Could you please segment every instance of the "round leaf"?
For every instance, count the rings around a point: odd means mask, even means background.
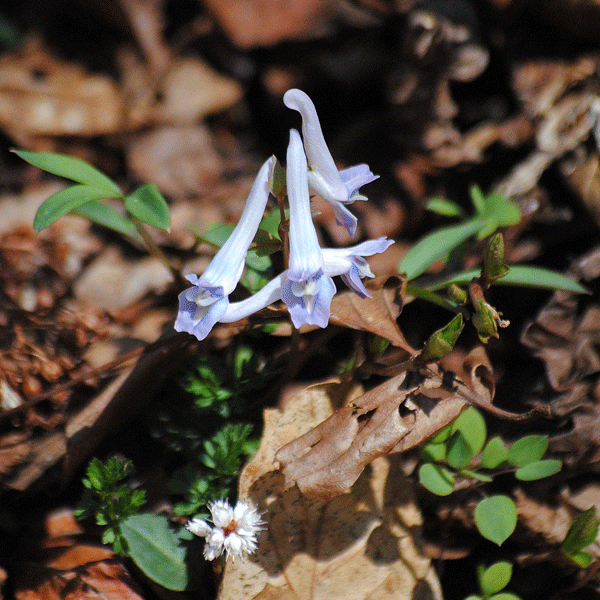
[[[546,451],[548,444],[547,436],[542,435],[529,435],[518,440],[511,445],[508,452],[508,460],[513,466],[522,467],[530,463],[540,460]]]
[[[37,231],[49,226],[61,217],[75,210],[89,202],[96,201],[107,197],[107,193],[105,189],[83,185],[73,185],[62,190],[52,195],[41,204],[34,218],[34,229]]]
[[[508,592],[502,592],[500,593],[492,596],[487,600],[522,600],[520,597],[512,593]]]
[[[497,467],[507,460],[508,456],[508,451],[502,439],[498,435],[488,441],[483,451],[480,467],[484,468],[493,469]]]
[[[507,586],[512,576],[513,569],[512,564],[506,561],[502,561],[492,565],[484,571],[480,578],[480,585],[482,591],[485,597],[495,594]]]
[[[169,527],[166,517],[144,513],[132,516],[125,520],[121,525],[121,530],[129,546],[130,556],[143,572],[151,579],[167,589],[179,591],[184,590],[188,584],[187,569],[185,558],[185,550],[180,544],[180,540]]]
[[[447,459],[449,465],[457,469],[461,469],[467,466],[470,461],[483,447],[487,434],[485,422],[480,412],[475,407],[469,407],[452,423],[451,428],[453,435],[448,444]]]
[[[429,463],[425,463],[420,467],[419,474],[419,481],[424,487],[436,495],[443,496],[449,495],[454,490],[454,474],[446,468],[439,465]]]
[[[515,476],[518,480],[525,481],[531,481],[545,478],[553,475],[559,472],[562,466],[562,461],[555,459],[545,459],[547,460],[536,461],[520,468],[516,471]]]
[[[421,457],[425,460],[433,462],[443,461],[446,457],[446,443],[436,443],[430,442],[421,447]]]
[[[125,197],[124,202],[125,208],[138,220],[160,229],[168,230],[170,226],[170,215],[168,206],[158,189],[154,184],[146,184],[137,189],[129,195]]]
[[[512,499],[504,495],[496,495],[485,499],[480,502],[475,509],[474,514],[475,523],[481,535],[485,538],[499,545],[500,546],[513,532],[516,526],[517,520],[517,513],[515,505]]]

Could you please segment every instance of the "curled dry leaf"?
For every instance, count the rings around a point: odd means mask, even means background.
[[[372,297],[363,299],[359,297],[352,291],[345,291],[335,296],[331,304],[331,312],[330,323],[375,334],[390,341],[395,346],[403,349],[411,356],[417,353],[405,339],[397,324],[396,320],[401,312],[405,295],[406,279],[397,275],[390,277],[378,277],[367,282],[366,286]]]
[[[550,445],[552,451],[560,453],[569,462],[578,461],[587,453],[586,460],[593,462],[600,460],[600,439],[598,424],[600,420],[599,404],[600,398],[600,305],[590,297],[557,291],[539,313],[534,322],[528,325],[522,336],[522,342],[544,363],[551,396],[550,404],[553,413],[560,418],[570,416],[573,421],[573,430],[551,438]],[[597,248],[576,262],[566,274],[583,282],[591,282],[600,276],[600,249]]]
[[[282,464],[286,488],[295,485],[307,496],[322,499],[331,499],[349,490],[365,467],[377,457],[405,451],[422,443],[455,419],[470,402],[481,406],[490,405],[494,389],[486,382],[489,378],[483,363],[475,361],[470,371],[477,383],[477,387],[469,388],[452,373],[443,371],[440,367],[432,366],[416,371],[406,371],[388,380],[337,411],[330,417],[297,439],[287,444],[277,452],[276,459]],[[483,368],[485,381],[480,374]]]
[[[77,598],[113,600],[143,600],[142,592],[113,552],[105,546],[91,544],[85,540],[84,533],[70,510],[59,510],[49,515],[45,523],[46,535],[31,535],[25,545],[25,552],[18,556],[15,562],[14,574],[15,600],[63,600],[67,598]]]
[[[328,383],[311,387],[299,394],[282,410],[265,410],[265,429],[258,454],[245,468],[240,479],[240,497],[250,497],[263,513],[268,529],[260,535],[258,551],[244,562],[228,562],[219,600],[328,600],[386,598],[439,599],[442,595],[429,559],[421,555],[418,533],[422,518],[412,498],[412,490],[396,459],[378,458],[361,476],[349,492],[328,502],[307,498],[296,488],[284,490],[284,479],[274,458],[277,449],[329,417],[339,405],[361,392],[343,383]]]

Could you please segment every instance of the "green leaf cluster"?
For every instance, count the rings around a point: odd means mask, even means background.
[[[593,543],[596,539],[599,530],[600,520],[596,513],[596,508],[592,506],[577,517],[571,525],[564,540],[561,545],[561,550],[563,554],[571,559],[581,568],[586,568],[593,562],[594,558],[590,553],[583,550],[583,549]]]
[[[493,481],[493,471],[498,469],[514,471],[515,478],[521,481],[531,481],[551,476],[560,471],[562,464],[560,460],[543,458],[548,446],[547,436],[541,435],[529,435],[515,441],[509,448],[498,435],[487,441],[487,427],[482,415],[475,407],[469,407],[453,422],[429,440],[421,449],[421,456],[424,461],[419,470],[419,481],[427,489],[436,495],[445,496],[454,492],[457,477],[488,483]],[[475,512],[475,523],[482,536],[500,545],[512,534],[516,525],[517,515],[514,501],[506,496],[492,496],[478,503]]]
[[[19,157],[40,169],[75,182],[75,184],[57,192],[45,200],[38,209],[34,219],[34,227],[37,232],[50,225],[66,214],[78,214],[96,223],[139,241],[141,237],[139,233],[139,222],[161,229],[168,230],[170,226],[170,216],[168,206],[155,184],[145,184],[127,195],[123,194],[119,186],[103,173],[80,159],[56,153],[44,153],[21,150],[13,150]],[[99,201],[113,198],[121,200],[127,214],[123,215],[110,206]]]
[[[498,193],[492,193],[485,197],[479,187],[474,185],[470,190],[470,196],[474,211],[473,216],[467,216],[459,205],[447,199],[433,198],[428,203],[426,208],[444,216],[460,217],[463,222],[459,224],[442,228],[427,235],[418,242],[404,257],[398,267],[398,272],[406,274],[408,280],[414,279],[426,271],[436,260],[445,259],[453,252],[458,251],[461,245],[469,238],[475,235],[480,240],[490,235],[500,228],[508,227],[517,223],[521,220],[521,212],[517,204]]]
[[[512,564],[506,561],[501,561],[491,565],[490,567],[486,568],[482,565],[478,566],[477,575],[480,591],[480,595],[473,595],[469,596],[464,600],[520,600],[519,596],[508,592],[501,592],[507,586],[511,579],[513,569]]]
[[[128,554],[128,545],[121,528],[124,521],[131,516],[137,514],[140,508],[145,502],[145,492],[139,489],[133,490],[123,483],[118,484],[133,472],[133,466],[129,461],[111,457],[104,463],[94,457],[87,466],[86,476],[82,481],[85,491],[74,514],[79,518],[94,516],[97,525],[105,527],[102,539],[103,543],[112,545],[115,551],[120,554]]]
[[[469,190],[474,212],[473,216],[467,216],[459,205],[449,200],[441,198],[433,198],[428,201],[426,208],[443,216],[461,218],[461,223],[439,229],[423,237],[404,257],[398,267],[398,272],[406,274],[409,281],[424,273],[437,260],[443,260],[447,263],[452,263],[454,258],[460,257],[466,240],[473,236],[480,240],[492,234],[498,229],[517,224],[521,219],[521,213],[517,204],[497,192],[485,196],[479,187],[475,185]],[[524,265],[503,265],[501,258],[498,264],[489,264],[487,260],[484,268],[494,282],[503,285],[569,291],[577,293],[587,293],[587,289],[575,281],[559,273],[542,268]],[[481,273],[480,268],[453,274],[443,279],[424,286],[424,290],[431,292],[447,288],[452,285],[466,285]]]

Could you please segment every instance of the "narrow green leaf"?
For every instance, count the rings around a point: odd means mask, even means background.
[[[122,196],[122,193],[118,186],[106,175],[89,164],[79,159],[65,155],[56,153],[50,153],[36,152],[21,150],[11,150],[21,158],[31,164],[47,172],[66,178],[75,182],[104,190],[104,197],[113,197],[118,198]]]
[[[496,495],[485,499],[480,502],[475,509],[474,514],[475,523],[481,535],[485,538],[495,543],[499,546],[512,534],[516,526],[517,520],[517,511],[513,500],[507,496],[503,495]]]
[[[593,506],[580,514],[572,523],[566,536],[561,546],[561,550],[568,555],[578,552],[595,541],[598,533],[600,521],[597,515],[595,506]]]
[[[486,210],[486,199],[482,191],[478,185],[475,184],[470,187],[469,191],[471,200],[476,213],[480,215],[485,214]]]
[[[72,211],[75,214],[87,218],[91,221],[128,237],[140,240],[142,240],[134,224],[110,206],[97,201],[91,201]]]
[[[187,569],[185,558],[185,550],[180,544],[180,540],[177,536],[169,527],[166,517],[149,514],[139,514],[130,517],[122,523],[121,530],[129,546],[130,556],[138,566],[149,578],[168,589],[178,591],[184,590],[188,584]]]
[[[37,231],[49,226],[61,217],[75,210],[89,202],[96,201],[107,197],[106,190],[86,185],[73,185],[57,192],[45,200],[40,206],[34,218],[34,229]]]
[[[478,231],[482,225],[482,220],[474,219],[461,224],[437,230],[421,239],[404,257],[398,267],[398,273],[405,273],[410,281],[424,272],[437,260],[443,257],[460,244]]]
[[[426,204],[426,209],[443,216],[454,217],[463,217],[464,212],[461,206],[454,202],[444,198],[430,198]]]
[[[442,466],[430,463],[424,463],[419,470],[419,481],[424,487],[436,495],[443,496],[449,495],[454,490],[454,474],[446,468]]]
[[[512,577],[513,568],[512,564],[506,561],[500,561],[492,565],[483,572],[479,581],[482,593],[486,597],[497,593],[506,587],[510,581]]]
[[[493,482],[493,478],[490,476],[471,469],[461,469],[459,472],[463,477],[475,479],[487,483]]]
[[[515,473],[516,478],[521,481],[531,481],[545,478],[553,475],[559,472],[562,467],[562,461],[555,459],[547,459],[530,463],[518,469]]]
[[[575,562],[579,567],[584,569],[588,567],[594,560],[593,556],[589,553],[584,551],[580,551],[570,554],[566,554],[569,558]]]
[[[494,285],[507,285],[532,288],[558,290],[587,294],[589,290],[577,282],[557,272],[542,268],[525,265],[510,265],[510,271],[501,278],[494,282]],[[474,269],[453,275],[425,287],[431,291],[439,290],[447,287],[451,284],[462,285],[468,284],[475,277],[480,275],[480,269]]]
[[[507,460],[508,456],[508,450],[502,439],[498,435],[488,441],[483,450],[480,466],[487,469],[495,469]]]
[[[159,229],[168,230],[170,226],[170,215],[168,206],[157,187],[153,184],[146,184],[136,189],[136,190],[124,198],[124,203],[125,207],[134,217],[143,222]]]
[[[522,467],[533,462],[538,461],[542,458],[548,447],[548,440],[546,435],[528,435],[514,442],[509,449],[508,454],[508,460],[513,466]]]

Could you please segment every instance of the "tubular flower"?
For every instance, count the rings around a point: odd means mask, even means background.
[[[247,251],[256,233],[265,210],[269,195],[269,179],[273,170],[274,158],[270,157],[262,166],[252,187],[239,222],[225,244],[220,249],[200,278],[192,274],[185,277],[194,286],[179,294],[179,312],[174,326],[177,331],[185,331],[196,336],[200,340],[204,339],[213,327],[226,313],[229,303],[228,297],[236,287],[243,273]]]
[[[324,267],[325,274],[332,277],[339,275],[347,286],[362,298],[371,297],[362,282],[360,278],[369,277],[374,277],[367,262],[364,257],[383,252],[395,241],[389,240],[385,237],[381,237],[376,240],[370,240],[357,245],[353,247],[338,249],[323,249]]]
[[[234,561],[237,556],[243,557],[245,553],[252,554],[256,549],[258,544],[257,539],[258,534],[263,528],[264,522],[255,508],[245,501],[238,501],[233,508],[226,500],[219,500],[208,505],[214,527],[202,519],[196,518],[187,523],[186,528],[193,533],[206,539],[204,554],[206,560],[213,560],[219,556],[225,551]]]
[[[312,324],[326,328],[330,312],[330,304],[336,289],[331,277],[325,274],[323,268],[323,253],[318,241],[311,214],[308,188],[306,159],[299,133],[295,130],[291,130],[287,154],[287,168],[286,172],[290,219],[289,230],[289,268],[285,275],[282,285],[282,299],[286,303],[295,327],[299,328],[302,324]]]
[[[358,193],[359,188],[379,177],[373,174],[365,163],[340,171],[339,172],[325,141],[314,104],[307,94],[298,89],[291,89],[286,92],[283,98],[284,102],[288,108],[298,111],[302,117],[302,131],[307,159],[309,167],[308,180],[310,188],[333,206],[337,223],[345,228],[353,237],[356,231],[357,219],[343,204],[349,204],[357,200],[366,200],[366,197]]]

